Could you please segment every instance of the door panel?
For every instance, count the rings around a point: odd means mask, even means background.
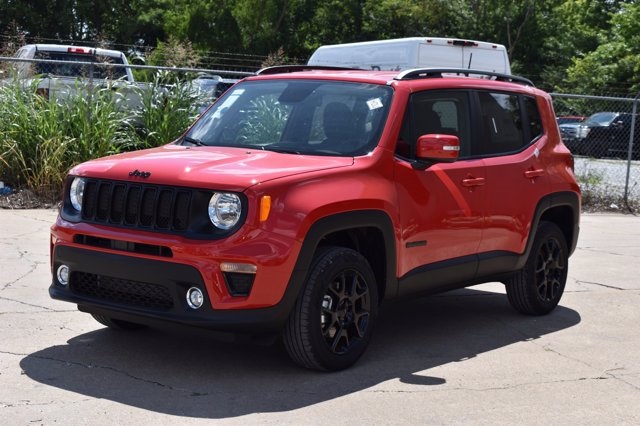
[[[402,276],[414,269],[432,263],[477,253],[482,235],[483,221],[483,210],[486,188],[480,180],[485,178],[483,160],[479,159],[445,164],[436,164],[425,170],[417,170],[405,161],[397,160],[395,166],[400,211],[401,241],[399,252],[398,274]]]
[[[434,263],[477,254],[482,232],[485,180],[483,159],[469,159],[472,130],[469,92],[464,90],[435,90],[415,93],[411,96],[408,110],[399,138],[394,172],[397,188],[400,223],[400,246],[398,252],[398,277]],[[415,147],[418,137],[426,134],[446,134],[458,136],[460,143],[459,159],[452,163],[425,164],[415,159]],[[475,272],[474,266],[467,268],[471,275],[460,278],[471,278]]]

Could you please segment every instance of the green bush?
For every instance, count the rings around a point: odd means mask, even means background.
[[[139,106],[130,109],[123,94],[108,85],[104,87],[96,87],[88,97],[85,90],[76,90],[66,99],[47,99],[36,93],[36,84],[26,88],[18,84],[0,86],[0,180],[15,188],[29,189],[38,194],[59,193],[65,176],[70,168],[84,161],[126,151],[158,146],[170,142],[179,136],[197,116],[197,101],[185,83],[161,74],[150,85],[141,85],[125,96],[137,96]]]

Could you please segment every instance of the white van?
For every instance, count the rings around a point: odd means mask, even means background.
[[[472,69],[507,74],[511,74],[510,63],[505,46],[499,44],[469,40],[441,38],[431,38],[414,37],[406,38],[342,44],[321,46],[313,54],[308,61],[308,65],[319,66],[333,66],[377,70],[392,70],[397,71],[418,68],[457,68]]]

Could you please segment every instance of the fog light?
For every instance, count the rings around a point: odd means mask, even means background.
[[[68,285],[69,281],[69,267],[66,265],[61,265],[57,270],[57,278],[59,283],[64,286]]]
[[[203,306],[204,300],[204,296],[202,292],[199,288],[195,287],[191,287],[186,294],[186,298],[188,306],[193,309],[198,309]]]

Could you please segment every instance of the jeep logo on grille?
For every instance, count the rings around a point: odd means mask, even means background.
[[[129,176],[132,177],[137,177],[146,178],[150,177],[151,173],[149,172],[144,171],[140,171],[137,169],[129,173]]]

